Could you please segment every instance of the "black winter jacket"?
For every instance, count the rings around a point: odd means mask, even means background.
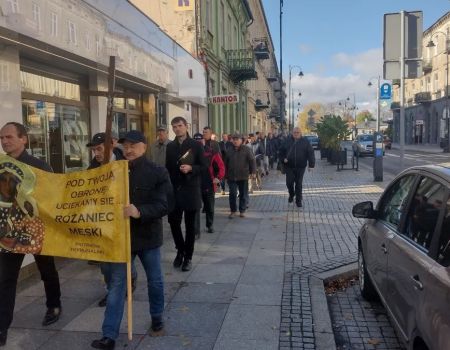
[[[227,151],[226,162],[225,161],[226,169],[226,178],[230,181],[237,181],[248,180],[249,174],[256,174],[256,164],[255,157],[251,149],[247,146],[242,144],[237,150],[234,146]]]
[[[172,191],[172,187],[167,170],[163,167],[159,166],[143,157],[141,157],[129,162],[129,186],[130,204],[134,204],[139,211],[141,215],[139,219],[130,218],[131,240],[131,251],[136,252],[141,250],[159,248],[163,243],[163,234],[162,217],[168,214],[168,197]]]
[[[203,146],[188,136],[181,145],[177,139],[167,144],[166,155],[166,165],[173,187],[175,197],[176,207],[185,210],[193,211],[201,208],[202,203],[201,196],[201,175],[204,170],[207,169],[209,164],[203,155]],[[187,164],[192,166],[192,171],[184,175],[180,170],[180,165]],[[183,155],[186,157],[182,159]]]
[[[288,161],[286,166],[290,168],[304,168],[308,165],[309,168],[314,168],[315,164],[315,158],[314,151],[311,145],[307,139],[303,137],[297,140],[290,136],[286,140],[279,150],[280,157],[280,161],[283,162],[287,157]]]

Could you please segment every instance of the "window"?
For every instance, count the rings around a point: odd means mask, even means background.
[[[37,4],[33,2],[32,5],[33,20],[35,23],[38,30],[42,29],[41,28],[41,21],[40,10],[40,6]]]
[[[76,45],[77,44],[76,27],[76,26],[73,22],[69,21],[68,24],[69,38],[69,42]]]
[[[86,32],[85,37],[85,45],[87,50],[90,51],[91,49],[91,38],[88,32],[87,34]]]
[[[427,251],[429,250],[431,242],[436,226],[441,208],[443,206],[445,190],[444,186],[432,179],[425,177],[423,177],[420,181],[419,185],[412,199],[405,224],[404,235],[409,239],[416,243]]]
[[[440,236],[438,249],[437,262],[446,267],[450,266],[450,197],[446,202],[445,213],[440,232]]]
[[[100,56],[101,48],[100,42],[100,38],[98,34],[96,34],[95,37],[96,53],[97,56]]]
[[[379,216],[380,220],[384,221],[392,225],[397,229],[400,223],[401,217],[405,208],[408,195],[414,182],[415,176],[413,175],[406,175],[394,183],[387,191],[381,199],[381,203],[379,207]]]
[[[212,32],[212,11],[211,0],[206,0],[206,20],[207,30],[210,32]]]
[[[18,13],[19,11],[19,7],[18,0],[8,0],[9,5],[10,3],[11,12],[14,13]]]
[[[225,47],[225,39],[226,35],[225,24],[225,9],[224,4],[222,1],[220,4],[220,8],[219,27],[220,32],[221,30],[220,36],[221,40],[221,44],[220,42],[222,48]]]
[[[50,19],[51,25],[51,36],[56,37],[58,36],[58,17],[56,13],[53,12],[52,11],[50,17],[52,18]]]

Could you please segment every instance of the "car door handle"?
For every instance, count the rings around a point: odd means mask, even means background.
[[[386,253],[387,255],[388,251],[385,244],[384,243],[381,245],[381,249],[385,255]]]
[[[414,287],[415,289],[419,290],[423,290],[423,284],[421,283],[418,275],[413,275],[415,276],[410,276],[411,280],[413,281]]]

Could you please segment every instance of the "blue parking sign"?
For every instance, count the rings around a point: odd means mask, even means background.
[[[380,90],[379,98],[382,99],[390,99],[392,95],[392,88],[390,84],[389,83],[385,83],[381,85]]]

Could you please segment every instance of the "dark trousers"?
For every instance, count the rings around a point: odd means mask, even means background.
[[[24,258],[24,254],[0,253],[0,331],[6,330],[10,327],[13,317],[15,303],[17,283],[20,269]],[[46,297],[46,305],[48,308],[61,307],[60,298],[61,294],[58,273],[56,269],[53,257],[47,256],[35,255],[34,257],[44,285]]]
[[[237,200],[237,192],[239,189],[239,211],[244,213],[247,207],[248,199],[248,180],[241,180],[239,181],[228,181],[229,191],[229,204],[231,212],[237,212],[236,198]]]
[[[214,217],[215,198],[215,194],[213,190],[211,190],[206,192],[202,192],[203,210],[205,212],[206,216],[206,227],[208,228],[213,227]]]
[[[288,189],[289,193],[289,196],[293,197],[295,195],[297,203],[298,202],[302,200],[302,186],[303,178],[305,171],[306,167],[300,168],[295,168],[285,167],[286,173],[286,185]]]
[[[225,191],[225,180],[223,180],[225,179],[221,180],[220,185],[223,192]]]
[[[198,210],[184,210],[177,207],[169,214],[168,219],[176,248],[178,252],[184,254],[185,258],[192,259],[194,248],[195,238],[199,225],[196,224]],[[185,231],[186,229],[185,238],[183,236],[181,225],[183,214],[184,211]]]

